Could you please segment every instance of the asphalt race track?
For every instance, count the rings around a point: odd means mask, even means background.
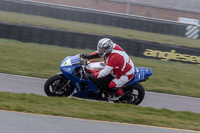
[[[119,133],[125,132],[128,133],[187,133],[195,133],[195,131],[183,130],[166,128],[146,126],[142,125],[126,124],[98,121],[87,120],[79,119],[64,117],[51,116],[34,114],[23,113],[6,111],[0,111],[0,128],[2,133],[37,133],[35,132],[42,133],[85,133],[83,132],[92,133],[112,133],[110,132]],[[144,100],[140,106],[148,107],[163,108],[172,109],[170,110],[190,111],[200,113],[200,98],[196,98],[180,96],[164,94],[148,92],[146,92],[146,96]],[[0,73],[0,92],[4,92],[26,93],[28,94],[32,93],[45,96],[45,94],[43,90],[43,86],[46,79],[28,77],[15,75],[4,74]]]
[[[189,111],[197,113],[200,113],[200,98],[196,98],[190,97],[181,96],[165,94],[149,92],[146,92],[146,95],[143,102],[139,105],[145,107],[164,108],[177,111]],[[46,80],[47,79],[35,78],[22,76],[5,74],[0,73],[0,91],[10,92],[23,93],[32,93],[40,95],[46,96],[43,90],[43,86]]]
[[[1,133],[195,133],[195,131],[180,130],[176,129],[163,128],[147,126],[128,124],[114,123],[110,122],[98,121],[87,120],[63,117],[51,116],[43,115],[31,114],[15,112],[1,111],[0,112],[0,123]]]

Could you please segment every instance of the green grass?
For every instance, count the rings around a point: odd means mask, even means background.
[[[79,53],[90,53],[94,50],[89,50],[66,48],[48,45],[44,45],[32,43],[24,43],[17,41],[12,40],[0,39],[0,72],[5,73],[15,74],[35,77],[48,78],[56,73],[60,72],[59,66],[62,60],[67,56],[71,55],[75,55]],[[200,87],[199,76],[200,70],[199,65],[190,64],[175,62],[168,61],[166,62],[161,60],[149,59],[135,57],[131,57],[133,61],[137,67],[143,67],[152,68],[153,74],[147,82],[142,82],[142,86],[143,85],[147,91],[152,91],[166,93],[196,97],[200,97]]]
[[[171,36],[167,35],[157,34],[139,31],[121,28],[113,27],[109,26],[105,26],[94,24],[83,23],[71,21],[67,21],[55,19],[44,17],[31,15],[21,14],[17,13],[0,11],[0,22],[16,23],[21,24],[32,25],[44,27],[48,27],[62,29],[80,32],[87,33],[95,34],[99,34],[115,36],[132,39],[136,39],[149,41],[162,43],[178,45],[193,47],[200,48],[200,40],[190,39],[189,39],[182,37]]]
[[[70,98],[48,97],[40,96],[32,94],[20,94],[1,92],[0,95],[0,109],[5,110],[13,110],[23,112],[27,112],[43,114],[52,115],[72,117],[79,118],[109,121],[114,122],[129,123],[149,125],[167,127],[196,130],[200,131],[200,114],[189,112],[177,111],[173,111],[165,109],[158,109],[143,107],[136,106],[128,104],[114,104],[103,102],[95,102]]]

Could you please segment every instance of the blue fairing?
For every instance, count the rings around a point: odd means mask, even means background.
[[[60,67],[60,68],[63,73],[64,74],[72,76],[74,76],[73,73],[75,68],[80,67],[82,66],[80,65],[76,65],[74,66],[68,66]]]
[[[81,60],[79,56],[67,56],[62,62],[60,66],[62,73],[66,78],[68,78],[75,87],[76,88],[74,93],[72,94],[73,96],[82,97],[82,98],[85,97],[87,98],[90,94],[95,94],[97,98],[100,93],[100,92],[99,88],[92,83],[91,80],[85,79],[81,79],[78,77],[74,76],[74,70],[79,67],[82,67],[81,62]],[[125,85],[129,86],[132,85],[138,82],[142,81],[146,79],[150,76],[152,75],[152,69],[148,68],[145,68],[135,67],[135,77]],[[84,85],[87,85],[88,87],[88,89],[84,89]]]
[[[138,82],[142,81],[146,79],[150,76],[152,75],[152,69],[151,68],[147,68],[135,67],[135,75],[133,79],[126,84],[128,86]]]
[[[78,77],[74,76],[74,74],[73,73],[76,68],[81,67],[83,66],[80,65],[80,61],[78,57],[79,56],[69,56],[65,58],[62,62],[60,66],[60,68],[62,72],[62,73],[66,78],[70,79],[71,83],[75,86],[76,89],[74,94],[73,95],[73,96],[84,97],[88,96],[88,94],[90,94],[92,92],[96,93],[97,97],[99,93],[100,93],[99,88],[98,88],[89,80],[85,79],[81,79]],[[83,84],[87,84],[90,89],[87,90],[83,90],[83,86],[82,86]]]
[[[63,73],[64,74],[73,76],[74,69],[78,67],[81,67],[79,57],[77,56],[69,56],[65,58],[60,65],[60,68]]]

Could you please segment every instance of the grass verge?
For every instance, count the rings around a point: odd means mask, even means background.
[[[196,130],[200,131],[200,114],[196,113],[179,111],[173,111],[165,109],[158,109],[143,107],[136,106],[127,104],[113,104],[102,102],[95,102],[83,100],[80,100],[72,98],[48,97],[40,96],[32,94],[20,94],[1,92],[0,95],[0,109],[5,110],[13,110],[23,112],[37,113],[42,114],[62,116],[89,119],[97,120],[101,120],[115,122],[127,123],[140,124],[167,127]]]
[[[62,60],[67,56],[71,55],[75,55],[79,53],[90,53],[94,50],[89,50],[66,48],[48,45],[44,45],[32,43],[24,43],[17,41],[12,40],[0,39],[0,72],[5,73],[15,74],[36,77],[47,78],[61,71],[59,67]],[[152,68],[153,74],[147,82],[142,82],[142,84],[147,91],[152,91],[166,93],[196,97],[200,97],[200,89],[199,74],[200,72],[199,65],[190,64],[175,62],[167,61],[167,62],[159,60],[152,59],[148,59],[136,57],[131,57],[133,61],[137,67],[143,67]]]
[[[79,32],[95,34],[101,34],[115,36],[132,39],[136,39],[149,41],[163,43],[167,44],[180,45],[184,46],[200,48],[200,40],[196,39],[189,39],[182,37],[171,36],[167,35],[159,34],[152,33],[139,31],[122,28],[113,27],[94,24],[84,23],[71,21],[67,21],[56,19],[45,17],[17,13],[0,11],[0,22],[16,23],[29,25],[33,25],[37,26],[55,28],[69,30]]]

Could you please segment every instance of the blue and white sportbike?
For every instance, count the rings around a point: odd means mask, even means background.
[[[59,73],[51,77],[46,81],[44,86],[44,90],[47,96],[63,96],[67,97],[71,96],[81,98],[110,101],[114,95],[109,91],[110,90],[102,87],[105,86],[101,84],[96,80],[91,80],[88,78],[88,74],[89,74],[102,70],[105,66],[104,62],[91,62],[85,61],[81,58],[79,54],[78,55],[72,56],[67,56],[62,62],[60,66],[61,72],[63,73]],[[121,98],[114,102],[127,103],[128,103],[136,105],[140,104],[143,100],[145,95],[145,91],[143,87],[140,83],[141,82],[146,81],[152,74],[152,69],[148,68],[145,68],[135,67],[135,75],[133,79],[127,83],[122,87],[124,94]]]

